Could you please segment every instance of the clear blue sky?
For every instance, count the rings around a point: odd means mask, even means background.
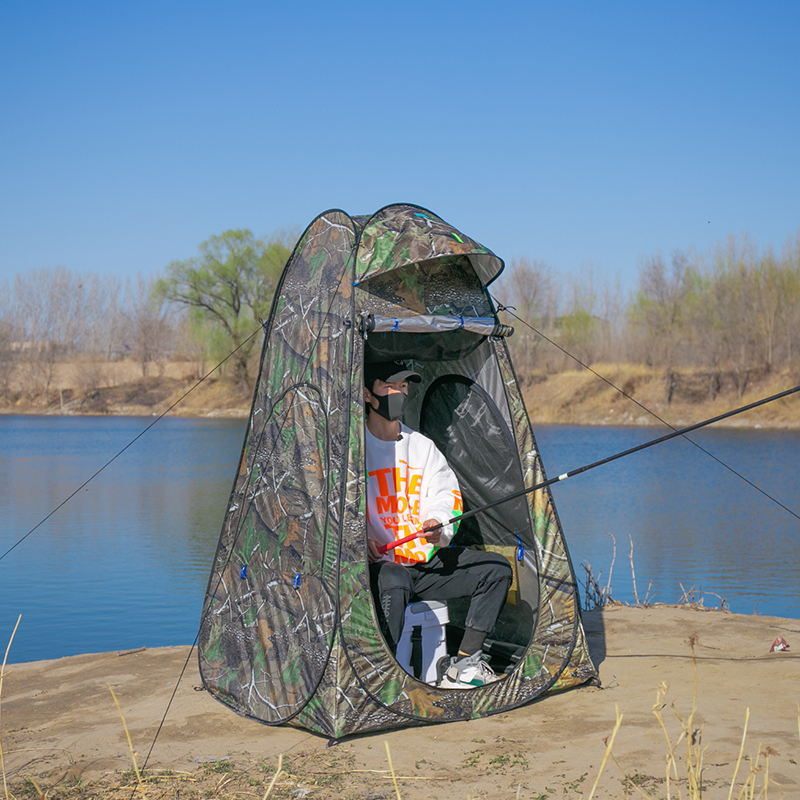
[[[172,259],[190,257],[205,238],[232,227],[248,227],[261,236],[284,227],[303,228],[317,213],[334,206],[358,215],[392,202],[410,201],[428,207],[508,260],[520,255],[543,259],[559,271],[575,272],[589,262],[633,288],[640,257],[681,248],[705,249],[729,235],[749,232],[757,245],[779,247],[800,227],[800,2],[781,2],[444,2],[412,3],[340,2],[109,2],[9,0],[0,9],[0,280],[34,267],[62,265],[73,270],[126,275],[158,272]]]

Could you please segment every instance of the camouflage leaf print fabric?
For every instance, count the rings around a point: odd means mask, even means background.
[[[452,376],[474,382],[508,432],[525,487],[542,481],[544,472],[504,341],[456,330],[433,334],[402,334],[402,320],[423,314],[497,318],[485,286],[503,270],[500,258],[427,210],[411,205],[388,206],[370,217],[351,217],[339,210],[322,213],[303,234],[284,271],[266,330],[262,360],[247,432],[205,598],[199,638],[199,664],[204,685],[216,698],[237,712],[268,724],[289,723],[331,737],[403,725],[477,717],[514,708],[552,689],[561,689],[595,679],[580,619],[577,586],[553,502],[547,490],[532,494],[500,550],[511,553],[521,541],[526,547],[514,604],[490,635],[506,638],[523,653],[501,681],[475,690],[443,690],[417,681],[397,664],[380,633],[367,569],[364,440],[363,362],[387,353],[404,358],[423,378],[409,404],[405,422],[418,428],[422,398],[436,380]],[[396,318],[396,332],[361,335],[358,322],[368,313]],[[526,625],[508,625],[524,609],[530,609]]]

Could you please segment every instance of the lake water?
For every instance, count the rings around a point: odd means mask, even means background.
[[[209,571],[244,434],[245,420],[166,419],[159,422],[46,522],[0,561],[0,659],[19,614],[23,616],[8,659],[12,663],[83,653],[192,643],[195,637]],[[633,601],[629,536],[633,537],[638,596],[643,600],[652,579],[651,601],[678,602],[684,589],[705,592],[706,605],[719,605],[718,594],[737,612],[800,617],[800,522],[690,445],[676,439],[553,486],[556,503],[580,581],[586,578],[580,563],[588,562],[605,585],[613,555],[612,533],[618,543],[610,590],[616,599]],[[0,418],[0,555],[10,548],[153,420],[143,418],[10,417]],[[712,429],[694,433],[695,440],[796,512],[800,509],[800,473],[797,468],[800,432]],[[548,474],[554,476],[660,436],[659,429],[540,426],[535,431]]]

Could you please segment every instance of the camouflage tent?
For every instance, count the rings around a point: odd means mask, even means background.
[[[466,510],[543,481],[544,473],[504,338],[512,330],[499,324],[487,287],[504,268],[497,256],[422,207],[393,204],[370,216],[352,217],[337,209],[320,214],[304,232],[283,272],[266,329],[261,366],[247,432],[204,603],[199,642],[200,669],[205,687],[230,709],[268,724],[290,723],[334,738],[374,729],[477,717],[509,710],[550,692],[595,679],[580,619],[576,581],[550,492],[542,489],[463,521],[454,542],[508,554],[516,575],[505,608],[485,645],[496,669],[507,674],[500,681],[474,690],[440,689],[417,680],[397,663],[380,633],[370,587],[366,553],[363,362],[401,358],[423,376],[412,395],[404,421],[433,439],[458,475]],[[457,647],[463,629],[465,608],[451,601],[449,631]]]

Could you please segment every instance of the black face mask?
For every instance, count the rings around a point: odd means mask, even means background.
[[[390,421],[397,421],[402,417],[406,409],[408,397],[405,393],[391,393],[383,396],[373,395],[378,401],[378,408],[370,407],[381,416]]]

